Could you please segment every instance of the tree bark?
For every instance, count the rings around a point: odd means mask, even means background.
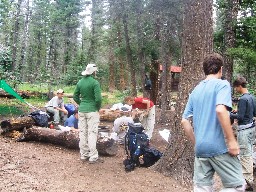
[[[1,127],[4,132],[12,131],[14,130],[19,131],[26,127],[27,128],[28,128],[32,127],[35,123],[35,122],[32,117],[31,117],[25,116],[27,117],[20,117],[15,119],[5,120],[1,122]]]
[[[184,110],[188,96],[191,91],[195,86],[204,76],[202,69],[201,63],[206,53],[211,53],[213,50],[213,39],[212,16],[212,1],[210,0],[205,1],[195,0],[189,0],[185,7],[185,11],[183,27],[182,59],[182,67],[181,80],[179,86],[179,91],[176,114],[171,124],[171,135],[168,146],[162,157],[155,166],[155,169],[178,180],[184,185],[191,186],[194,158],[194,154],[193,147],[185,135],[180,123],[182,114]]]
[[[227,53],[228,49],[233,48],[234,49],[236,36],[235,31],[236,20],[238,12],[238,0],[227,0],[226,2],[225,11],[224,30],[224,61],[223,76],[230,82],[232,81],[233,67],[233,58]]]
[[[19,38],[20,22],[21,5],[23,1],[24,0],[18,0],[17,5],[17,10],[15,15],[14,24],[13,35],[12,39],[13,37],[12,53],[12,62],[13,60],[12,66],[12,70],[15,70],[17,66],[16,67],[17,63],[17,60],[16,62],[17,57],[17,53]]]
[[[130,44],[130,40],[128,30],[128,14],[126,13],[125,4],[124,6],[125,1],[123,0],[122,0],[121,4],[124,12],[122,17],[123,21],[124,33],[126,45],[126,52],[127,60],[129,65],[131,76],[131,95],[133,96],[137,96],[136,83],[136,74],[135,72],[136,68],[133,62],[132,56],[132,52]]]

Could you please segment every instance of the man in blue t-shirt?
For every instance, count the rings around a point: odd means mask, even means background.
[[[67,121],[64,122],[64,126],[67,126],[73,128],[78,129],[78,110],[77,109],[73,112],[75,113],[65,120]]]
[[[194,183],[194,191],[199,192],[209,192],[213,191],[213,176],[215,172],[220,176],[224,187],[223,191],[227,190],[232,191],[244,191],[245,185],[245,181],[243,177],[241,165],[237,156],[239,153],[239,146],[234,135],[232,130],[228,111],[230,111],[232,106],[231,95],[231,87],[227,80],[221,80],[222,75],[223,59],[219,54],[214,53],[206,56],[203,62],[203,68],[206,78],[197,85],[189,96],[182,118],[182,123],[185,133],[195,146],[195,152],[194,175],[193,179]],[[193,125],[190,123],[192,118]]]

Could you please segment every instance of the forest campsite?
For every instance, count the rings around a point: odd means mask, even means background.
[[[256,96],[256,36],[255,30],[256,22],[256,1],[250,0],[183,0],[29,0],[0,0],[0,7],[0,151],[0,191],[30,192],[39,191],[59,192],[122,191],[134,192],[138,191],[189,192],[193,191],[193,175],[199,171],[194,169],[195,157],[194,137],[188,134],[187,129],[198,135],[195,118],[186,107],[193,103],[190,96],[201,82],[205,82],[210,77],[217,80],[224,89],[218,89],[219,93],[226,93],[218,97],[227,103],[216,104],[210,113],[200,113],[200,118],[217,123],[220,136],[212,146],[225,149],[226,157],[235,156],[236,170],[240,173],[238,182],[246,180],[246,191],[255,191],[255,171],[246,178],[239,169],[243,162],[236,158],[242,156],[239,131],[255,129],[255,115],[244,125],[236,115],[241,112],[241,104],[245,95]],[[142,102],[151,101],[140,111],[147,112],[154,107],[154,127],[149,145],[162,152],[161,158],[153,165],[147,168],[137,166],[134,170],[127,172],[123,163],[127,156],[124,145],[114,142],[106,144],[104,139],[100,156],[105,162],[92,164],[80,160],[78,132],[64,131],[60,135],[54,124],[51,130],[52,121],[47,115],[47,127],[37,126],[29,114],[36,111],[46,112],[45,104],[56,95],[62,92],[64,103],[70,103],[83,110],[79,104],[81,95],[76,97],[79,81],[88,76],[92,77],[99,86],[101,98],[100,114],[99,137],[105,131],[110,135],[114,120],[120,116],[121,112],[114,113],[111,108],[114,104],[123,103],[127,96],[142,98]],[[207,57],[213,58],[223,63],[207,72],[205,65]],[[212,188],[217,192],[224,187],[219,175],[214,174]],[[206,107],[211,104],[210,97],[196,101]],[[20,137],[30,132],[34,133],[31,140],[20,141]],[[210,87],[200,92],[199,98],[214,88]],[[216,135],[215,129],[205,133],[212,138]],[[219,116],[220,112],[229,111],[230,116]],[[255,153],[255,136],[252,132],[254,144],[250,143]],[[169,133],[167,139],[161,135],[164,131]],[[140,114],[138,121],[149,116]],[[88,65],[97,67],[90,72]],[[50,135],[40,135],[39,129],[43,132]],[[59,142],[64,137],[64,144]],[[233,113],[235,120],[230,119]],[[224,172],[231,173],[228,168]],[[192,122],[194,127],[189,126]]]

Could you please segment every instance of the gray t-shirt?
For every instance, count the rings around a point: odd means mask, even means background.
[[[47,103],[45,107],[56,107],[63,108],[64,107],[64,103],[63,99],[58,97],[59,96],[56,96],[54,97]]]

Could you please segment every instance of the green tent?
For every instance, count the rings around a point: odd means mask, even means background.
[[[22,100],[22,97],[9,86],[4,80],[0,80],[0,88],[12,95],[16,98],[22,102],[27,103],[23,98]]]

